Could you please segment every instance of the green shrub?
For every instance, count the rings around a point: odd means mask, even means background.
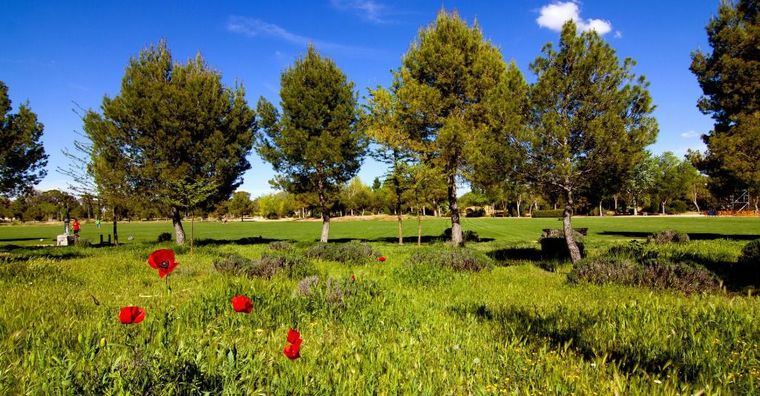
[[[324,309],[329,311],[349,309],[353,310],[362,306],[369,304],[374,298],[380,294],[380,290],[376,283],[371,281],[358,281],[351,278],[341,279],[337,279],[330,277],[323,279],[314,275],[305,277],[298,282],[297,289],[298,296],[308,299],[307,310],[314,311]]]
[[[463,240],[466,242],[479,242],[480,238],[478,233],[472,230],[463,230],[462,235],[463,233]],[[445,229],[442,235],[444,239],[449,240],[451,239],[452,231],[450,227]]]
[[[75,246],[87,248],[92,246],[92,242],[88,239],[83,238],[79,237],[81,238],[77,238],[75,242]]]
[[[666,212],[670,214],[678,214],[682,213],[687,212],[689,208],[687,203],[683,201],[675,201],[666,207]]]
[[[660,232],[650,235],[647,240],[650,242],[658,244],[677,243],[689,242],[689,238],[688,234],[675,230],[664,230]]]
[[[159,243],[168,242],[172,240],[172,234],[167,232],[162,232],[164,233],[159,234],[157,238],[157,242]]]
[[[251,260],[236,254],[232,254],[224,256],[214,261],[213,265],[217,271],[224,273],[269,279],[280,273],[291,279],[297,279],[316,274],[317,271],[313,264],[305,257],[299,254],[293,253],[264,253],[259,259]]]
[[[551,210],[534,210],[532,213],[532,217],[535,218],[561,218],[563,215],[564,210],[562,209],[553,209]]]
[[[286,241],[276,241],[269,243],[268,247],[270,250],[277,251],[287,251],[293,249],[293,248],[292,244]]]
[[[745,245],[735,267],[736,276],[744,282],[742,283],[756,286],[760,286],[760,239],[749,242]]]
[[[471,272],[475,272],[490,269],[493,265],[492,260],[483,253],[467,248],[461,248],[446,246],[436,246],[419,250],[413,253],[406,262],[406,266],[431,265],[435,267],[450,269],[454,271],[462,272],[466,271]]]
[[[623,256],[607,256],[581,260],[577,263],[568,275],[568,279],[570,283],[616,284],[646,287],[654,289],[668,289],[677,290],[686,294],[714,291],[720,289],[720,283],[716,275],[701,266],[684,262],[673,262],[661,259],[646,265],[641,265],[631,258]]]
[[[307,249],[305,254],[307,257],[329,261],[334,261],[349,264],[365,264],[376,260],[381,254],[374,250],[369,244],[356,241],[352,241],[347,243],[321,243],[314,245]]]

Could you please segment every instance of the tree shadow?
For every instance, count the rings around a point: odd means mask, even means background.
[[[26,237],[22,238],[0,238],[0,242],[13,242],[30,241],[49,240],[48,238],[30,237]]]
[[[741,241],[748,241],[758,239],[760,239],[760,235],[754,234],[729,234],[707,233],[695,233],[689,232],[688,235],[690,240],[706,240],[725,239]],[[620,236],[632,238],[646,238],[652,235],[652,232],[617,231],[603,231],[596,234],[599,235]]]
[[[6,263],[25,262],[34,259],[67,260],[79,258],[87,256],[80,251],[71,248],[61,247],[35,247],[12,245],[0,246],[0,253],[5,253],[0,255],[0,263]]]
[[[602,348],[594,343],[593,334],[589,334],[596,325],[608,320],[604,312],[571,311],[562,307],[553,312],[546,313],[521,307],[506,307],[498,309],[492,309],[483,304],[469,304],[450,308],[452,313],[463,318],[473,317],[480,321],[496,323],[499,336],[506,338],[516,338],[524,342],[540,347],[545,344],[556,350],[571,350],[587,361],[593,361],[603,357],[615,363],[621,371],[632,374],[646,373],[659,375],[667,373],[673,368],[677,369],[678,376],[687,381],[693,381],[708,367],[688,360],[688,356],[679,353],[677,349],[652,351],[643,346],[638,347],[633,343],[628,344],[621,342]]]
[[[333,238],[328,241],[331,243],[344,243],[353,241],[370,242],[397,244],[398,242],[398,237],[358,238],[354,237],[352,238]],[[430,244],[446,242],[450,241],[450,239],[442,236],[431,236],[427,235],[421,237],[421,243]],[[418,240],[417,236],[403,237],[403,243],[411,245],[417,244]],[[481,238],[477,241],[467,241],[465,244],[471,243],[488,242],[496,240],[492,238]]]
[[[260,236],[256,236],[254,237],[247,237],[236,239],[198,239],[194,241],[194,245],[198,247],[203,246],[214,246],[231,244],[236,245],[251,245],[268,244],[272,242],[283,241],[290,241],[286,239],[268,238]]]
[[[531,261],[535,262],[543,260],[541,249],[521,247],[511,247],[494,250],[485,254],[496,261]]]

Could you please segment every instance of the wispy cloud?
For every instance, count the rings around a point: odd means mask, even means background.
[[[371,22],[381,24],[392,22],[388,18],[393,11],[386,5],[373,0],[331,0],[330,3],[335,9],[352,12],[364,19]]]
[[[574,21],[580,31],[587,31],[592,30],[596,31],[599,35],[603,35],[612,31],[612,25],[609,21],[601,19],[585,19],[581,18],[579,5],[574,1],[557,1],[544,6],[539,11],[539,16],[536,20],[539,26],[558,32],[561,31],[563,24],[569,20]],[[618,34],[623,35],[617,31],[616,38]]]
[[[297,34],[289,31],[275,24],[264,21],[259,19],[239,16],[230,16],[227,26],[228,31],[250,37],[268,37],[288,42],[295,45],[304,46],[311,44],[320,49],[339,51],[362,56],[374,55],[377,51],[373,49],[357,46],[346,45],[338,43],[316,39],[312,37]]]
[[[701,134],[700,133],[693,130],[689,130],[680,134],[681,137],[687,139],[691,139],[696,138],[701,136]]]

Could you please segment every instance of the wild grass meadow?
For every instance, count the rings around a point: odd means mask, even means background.
[[[378,220],[333,222],[333,244],[356,240],[365,241],[385,262],[369,256],[363,264],[309,259],[316,274],[304,280],[280,272],[269,279],[218,271],[213,264],[233,254],[252,260],[282,249],[303,257],[320,233],[318,222],[197,223],[195,249],[176,248],[178,267],[169,277],[171,290],[145,262],[154,249],[173,246],[154,242],[159,233],[171,229],[168,223],[124,223],[119,230],[125,243],[118,247],[38,248],[59,231],[54,226],[1,226],[0,240],[0,394],[294,394],[494,394],[498,393],[661,394],[755,394],[760,383],[760,300],[745,289],[692,294],[642,287],[567,282],[570,264],[560,262],[547,271],[536,253],[541,229],[559,226],[554,219],[465,219],[464,229],[477,231],[482,241],[467,244],[478,257],[485,257],[490,267],[480,272],[458,272],[442,266],[411,265],[411,255],[447,249],[434,239],[447,226],[444,218],[424,221],[425,240],[422,248],[413,243],[416,222],[405,224],[409,239],[403,247],[393,243],[395,222]],[[666,228],[689,232],[692,242],[653,247],[667,255],[688,252],[696,261],[734,263],[746,242],[760,236],[758,219],[710,218],[577,218],[574,227],[589,227],[590,257],[604,256],[612,246],[623,246]],[[299,329],[303,341],[299,359],[291,360],[282,355],[289,327]],[[144,322],[127,326],[119,322],[119,308],[133,304],[146,309]],[[252,298],[252,313],[235,313],[229,300],[238,293]],[[81,238],[97,240],[95,225],[84,224]]]

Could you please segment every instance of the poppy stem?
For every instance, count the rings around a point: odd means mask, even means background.
[[[165,279],[166,279],[166,282],[167,292],[170,297],[171,294],[171,288],[169,280],[170,276],[168,274]]]

